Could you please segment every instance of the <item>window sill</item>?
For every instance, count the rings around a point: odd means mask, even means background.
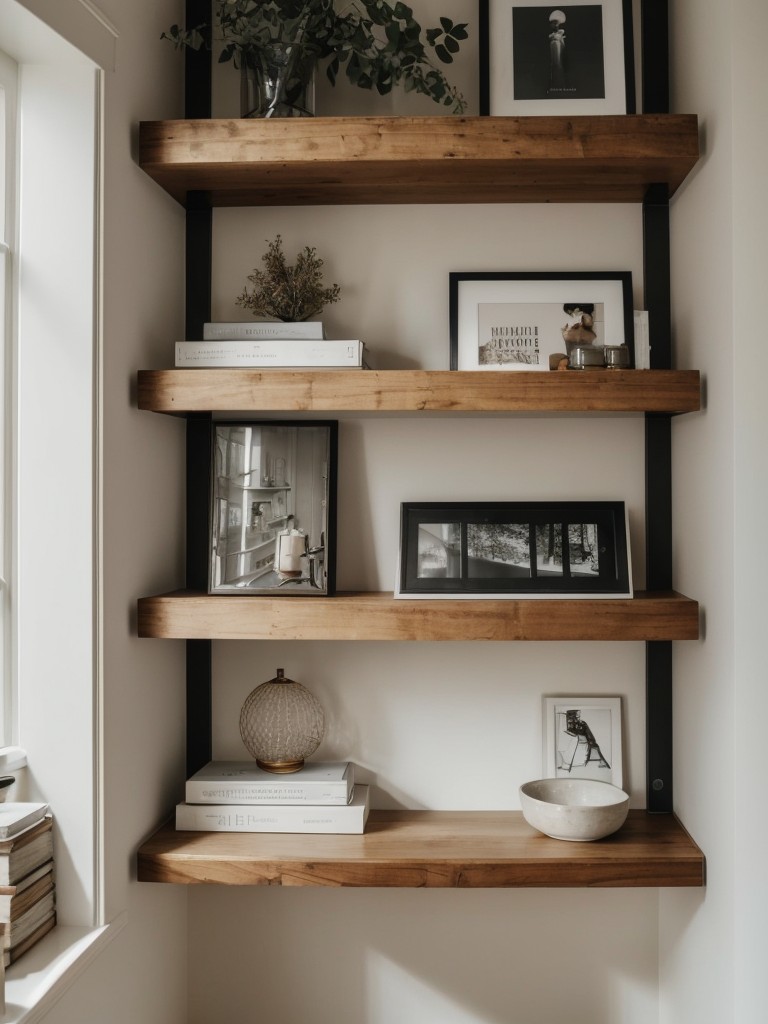
[[[108,925],[97,928],[57,926],[17,962],[6,970],[6,1013],[0,1020],[2,1024],[35,1024],[42,1019],[75,979],[125,926],[127,916],[123,914]]]

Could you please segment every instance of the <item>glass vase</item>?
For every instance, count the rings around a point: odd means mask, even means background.
[[[240,72],[241,76],[241,118],[296,117],[314,116],[314,84],[315,58],[299,44],[274,42],[258,48],[244,49],[241,54]]]

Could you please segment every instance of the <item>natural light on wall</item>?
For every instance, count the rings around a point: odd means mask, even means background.
[[[12,689],[10,685],[10,589],[10,526],[7,513],[8,503],[10,439],[7,432],[8,414],[10,404],[8,391],[11,351],[10,340],[13,328],[12,284],[13,212],[15,194],[16,122],[15,116],[17,71],[15,63],[0,51],[0,335],[2,339],[2,359],[0,363],[0,421],[3,425],[2,444],[0,448],[0,622],[2,697],[0,701],[0,745],[10,744],[13,738],[10,732]]]

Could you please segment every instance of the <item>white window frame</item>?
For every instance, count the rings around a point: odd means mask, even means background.
[[[125,914],[107,925],[104,906],[101,692],[101,389],[101,253],[104,69],[114,69],[117,33],[89,0],[0,0],[0,41],[18,64],[19,186],[19,227],[15,242],[13,286],[18,298],[13,321],[19,341],[10,368],[10,414],[15,433],[8,460],[12,494],[9,506],[12,595],[10,676],[17,681],[11,740],[24,746],[30,766],[17,772],[16,799],[46,799],[56,816],[58,926],[6,973],[7,1022],[39,1020],[82,969],[125,925]],[[12,747],[0,752],[0,775],[8,771],[20,751]]]
[[[2,108],[0,112],[2,195],[0,231],[0,328],[3,340],[0,368],[0,414],[3,424],[2,446],[0,450],[0,522],[3,528],[0,540],[0,625],[3,657],[0,663],[0,675],[2,679],[2,694],[0,698],[0,745],[8,747],[16,741],[13,726],[15,715],[14,688],[12,680],[11,645],[11,551],[12,535],[10,517],[11,473],[11,455],[13,447],[10,382],[12,378],[12,362],[14,327],[13,253],[16,246],[16,169],[18,153],[16,122],[18,68],[13,59],[0,51],[0,88],[2,92]],[[0,762],[0,774],[5,772],[11,759],[3,758]],[[17,757],[12,763],[20,763]]]

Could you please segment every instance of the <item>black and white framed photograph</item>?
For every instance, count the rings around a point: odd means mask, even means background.
[[[324,596],[333,594],[335,585],[336,479],[338,425],[336,421],[214,422],[212,430],[212,457],[209,562],[209,592],[216,594],[252,594]]]
[[[564,369],[575,347],[627,346],[630,366],[634,365],[634,323],[631,271],[581,272],[500,272],[451,272],[449,276],[450,370],[484,370],[535,371]]]
[[[621,697],[582,697],[544,697],[543,702],[543,778],[582,778],[600,780],[623,789]]]
[[[631,0],[603,0],[599,2],[559,5],[539,0],[480,0],[480,114],[497,116],[626,114],[635,112],[635,88]]]
[[[402,504],[400,542],[396,596],[411,598],[527,598],[632,597],[632,589],[625,503],[598,500],[594,502],[486,502],[468,503],[410,502]]]

